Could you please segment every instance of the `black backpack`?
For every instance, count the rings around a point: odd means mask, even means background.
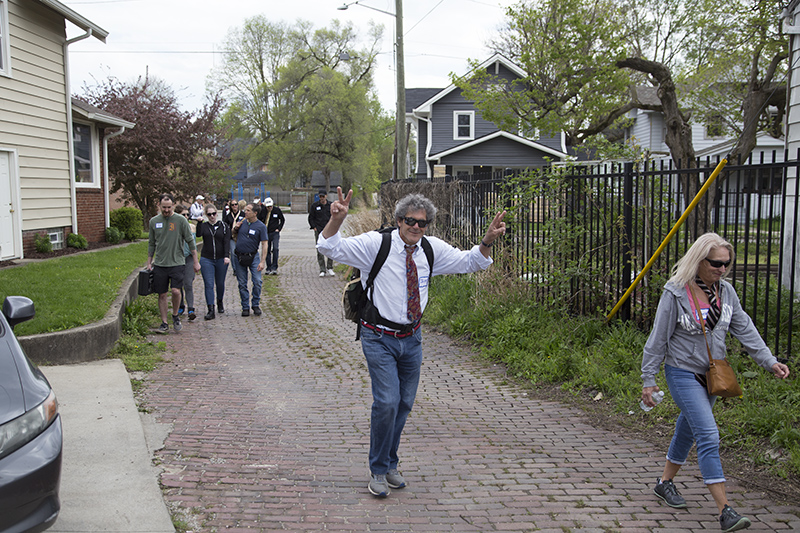
[[[387,259],[391,246],[391,232],[397,229],[396,227],[389,227],[378,230],[382,235],[381,246],[367,278],[366,288],[361,283],[361,273],[359,269],[353,268],[348,282],[345,286],[343,293],[343,306],[345,318],[358,324],[356,340],[360,339],[361,318],[371,324],[377,324],[401,331],[405,326],[387,320],[380,316],[377,309],[372,302],[372,296],[374,281],[378,273]],[[428,261],[431,277],[433,272],[434,256],[430,242],[423,236],[420,243]]]

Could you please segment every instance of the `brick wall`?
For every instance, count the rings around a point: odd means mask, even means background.
[[[77,189],[76,192],[78,232],[82,235],[90,242],[101,242],[105,240],[105,212],[104,189]]]

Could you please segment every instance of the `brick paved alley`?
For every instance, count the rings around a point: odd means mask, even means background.
[[[183,332],[154,339],[167,341],[167,362],[146,376],[141,399],[161,423],[173,425],[164,447],[158,454],[165,500],[196,531],[405,531],[410,532],[567,531],[719,531],[715,507],[694,464],[686,466],[677,484],[690,505],[686,511],[667,508],[652,493],[652,484],[660,474],[665,450],[586,425],[579,412],[556,403],[535,400],[503,381],[502,373],[474,360],[475,353],[442,335],[425,330],[423,374],[417,401],[401,441],[401,466],[409,486],[385,499],[373,498],[367,491],[370,382],[359,343],[354,342],[355,325],[342,319],[340,304],[342,276],[320,278],[305,215],[290,215],[283,237],[280,276],[265,277],[264,316],[242,318],[235,278],[228,274],[225,314],[206,323],[202,279],[194,281],[199,320],[184,324]],[[780,505],[764,494],[728,482],[733,507],[753,520],[751,531],[800,530],[800,507]]]

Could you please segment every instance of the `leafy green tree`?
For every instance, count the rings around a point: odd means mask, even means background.
[[[354,51],[358,37],[352,26],[333,21],[330,27],[314,30],[309,23],[300,21],[293,26],[269,21],[262,15],[245,20],[244,26],[230,31],[225,43],[226,54],[223,64],[213,76],[214,82],[232,102],[226,113],[226,121],[239,136],[255,139],[254,143],[241,143],[247,148],[236,157],[256,163],[267,162],[283,186],[291,185],[301,176],[310,177],[312,170],[323,170],[328,179],[332,170],[342,170],[347,185],[357,183],[362,188],[373,188],[374,161],[387,165],[391,162],[380,158],[388,141],[386,136],[375,136],[373,132],[384,128],[380,108],[374,95],[372,72],[382,31],[378,26],[369,29],[370,48]]]
[[[673,160],[683,168],[695,168],[696,160],[692,137],[692,121],[720,121],[739,138],[730,156],[746,158],[754,147],[758,130],[778,134],[786,85],[779,80],[785,69],[787,44],[780,27],[781,2],[777,0],[697,0],[596,0],[587,4],[576,0],[535,0],[508,9],[508,23],[492,47],[520,65],[527,75],[511,84],[483,72],[453,81],[474,101],[484,117],[507,129],[518,125],[548,133],[565,132],[567,145],[577,147],[621,124],[624,115],[633,108],[655,110],[664,114],[667,144]],[[660,105],[639,102],[635,87],[642,85],[656,87]],[[700,187],[700,175],[684,175],[684,191],[689,200]]]
[[[131,202],[141,210],[145,221],[155,213],[158,194],[170,191],[179,197],[192,198],[199,192],[206,192],[218,188],[220,177],[214,173],[227,165],[226,161],[214,154],[222,134],[216,124],[222,105],[222,99],[215,97],[198,112],[185,112],[180,109],[175,92],[160,80],[145,76],[132,83],[125,83],[111,77],[94,87],[84,85],[81,99],[135,124],[135,128],[109,140],[108,161],[111,193],[121,191],[123,199]]]

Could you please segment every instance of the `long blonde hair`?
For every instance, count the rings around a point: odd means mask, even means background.
[[[695,279],[699,268],[700,262],[706,258],[712,250],[722,247],[727,248],[730,253],[731,264],[726,269],[726,275],[730,270],[735,257],[733,246],[719,235],[712,232],[700,235],[697,239],[686,253],[674,266],[672,270],[672,276],[669,281],[680,287],[684,286]]]

